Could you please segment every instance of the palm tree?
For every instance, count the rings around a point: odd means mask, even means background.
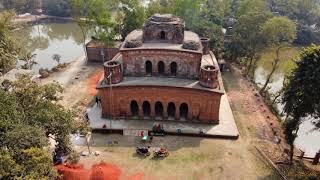
[[[34,65],[38,64],[35,60],[35,58],[37,54],[33,54],[30,52],[26,52],[28,53],[23,54],[21,58],[19,59],[25,62],[25,64],[20,67],[23,69],[27,69],[31,70],[32,69]]]
[[[58,63],[58,65],[60,65],[61,55],[57,54],[53,54],[52,59]]]

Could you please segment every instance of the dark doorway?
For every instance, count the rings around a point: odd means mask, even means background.
[[[151,61],[146,61],[145,65],[146,75],[152,75],[152,65]]]
[[[143,104],[143,110],[144,116],[150,116],[151,109],[150,104],[148,101],[144,101]]]
[[[180,118],[181,118],[186,120],[188,115],[188,105],[185,103],[184,103],[180,105]]]
[[[155,112],[156,116],[158,116],[162,117],[163,115],[163,106],[161,102],[156,102],[155,107]]]
[[[161,31],[160,34],[160,39],[162,40],[166,40],[166,33],[163,31]]]
[[[176,62],[172,62],[170,65],[170,67],[171,75],[176,76],[177,72],[177,63]]]
[[[131,101],[130,107],[132,115],[133,116],[138,116],[139,112],[139,107],[137,101],[133,100],[134,101]]]
[[[172,119],[173,118],[174,120],[176,112],[175,104],[172,102],[171,101],[168,105],[167,110],[169,119]]]
[[[163,61],[159,61],[158,64],[158,71],[159,75],[163,75],[165,70],[165,66]]]

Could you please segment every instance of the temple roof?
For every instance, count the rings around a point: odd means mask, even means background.
[[[142,34],[143,34],[142,30],[134,30],[127,36],[125,41],[120,48],[120,51],[132,50],[147,49],[162,49],[173,50],[191,52],[198,53],[202,53],[202,46],[197,50],[186,49],[182,47],[184,45],[182,44],[167,43],[159,42],[147,42],[143,43],[142,40]],[[185,31],[184,34],[184,42],[192,42],[199,43],[201,46],[201,42],[199,37],[196,33],[189,31]],[[126,42],[130,42],[140,42],[138,47],[128,48],[126,46]]]

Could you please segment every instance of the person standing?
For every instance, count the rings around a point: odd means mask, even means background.
[[[96,105],[99,106],[99,100],[98,96],[96,96],[95,101],[96,101]]]

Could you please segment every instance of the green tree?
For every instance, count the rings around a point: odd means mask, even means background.
[[[87,0],[89,1],[81,0],[73,0],[73,7],[75,11],[75,16],[77,16],[83,20],[85,20],[86,25],[90,25],[92,28],[94,37],[100,40],[108,47],[114,47],[114,40],[117,35],[117,24],[116,19],[111,14],[116,11],[118,7],[118,0]]]
[[[55,16],[64,17],[70,17],[71,15],[72,9],[72,5],[71,0],[43,0],[43,7],[45,10],[46,14]]]
[[[131,31],[132,31],[136,29],[141,29],[143,24],[145,20],[145,13],[143,5],[142,5],[140,0],[120,0],[120,19],[119,17],[120,23],[115,27],[120,27],[119,31],[123,40]]]
[[[8,179],[18,178],[25,179],[54,179],[56,172],[52,165],[52,156],[43,148],[48,146],[48,137],[53,138],[57,143],[55,150],[56,153],[63,155],[69,154],[72,150],[69,136],[76,128],[72,112],[66,110],[56,102],[60,99],[57,94],[62,92],[62,87],[57,84],[40,85],[30,80],[29,76],[20,76],[17,81],[6,84],[7,91],[0,89],[0,160],[1,158],[0,170],[1,176]],[[12,166],[11,170],[8,165]]]
[[[39,148],[31,148],[23,150],[23,160],[21,163],[23,168],[22,172],[24,172],[21,174],[25,174],[24,178],[27,179],[56,179],[57,175],[58,175],[56,171],[53,167],[52,165],[53,163],[52,158],[49,153]]]
[[[266,93],[265,92],[265,91],[270,81],[272,76],[277,69],[280,61],[280,57],[279,56],[281,48],[283,48],[291,44],[296,38],[296,32],[297,34],[296,25],[291,20],[286,17],[275,17],[270,19],[263,25],[262,29],[262,33],[264,36],[268,45],[270,45],[276,49],[276,57],[272,64],[272,68],[271,71],[267,77],[266,81],[263,86],[260,90],[260,94]]]
[[[183,19],[185,22],[186,28],[192,30],[192,29],[196,29],[197,23],[200,20],[202,0],[169,0],[168,3],[168,12],[174,14],[179,17]]]
[[[168,3],[166,2],[168,1],[163,1],[161,4],[161,1],[157,0],[151,0],[145,10],[146,16],[147,18],[152,16],[153,15],[159,13],[157,14],[161,14],[168,13],[168,9],[166,7]]]
[[[285,132],[288,143],[291,146],[290,161],[291,164],[293,157],[293,143],[297,133],[301,119],[302,118],[310,116],[316,117],[320,117],[320,98],[319,94],[320,88],[320,46],[313,45],[309,47],[302,50],[299,57],[296,61],[297,66],[288,77],[289,81],[284,88],[284,94],[282,98],[282,102],[284,103],[284,111],[288,117],[285,124]]]
[[[243,15],[247,14],[251,12],[264,12],[269,11],[266,0],[239,0],[239,6],[236,13],[237,17],[239,17]]]
[[[34,65],[38,64],[35,60],[36,54],[32,54],[31,52],[26,52],[28,53],[24,53],[22,56],[21,54],[20,60],[24,61],[26,63],[23,65],[22,66],[23,69],[27,69],[31,70],[32,69]]]
[[[10,11],[5,11],[0,13],[0,71],[1,73],[5,73],[15,67],[17,60],[19,49],[13,38],[12,29],[13,31],[14,26],[13,21],[13,17],[15,16],[14,12]]]
[[[92,22],[85,16],[86,12],[84,8],[85,6],[85,2],[82,0],[72,0],[73,4],[72,8],[73,10],[72,12],[72,16],[74,20],[78,25],[81,31],[82,38],[82,42],[83,48],[86,58],[87,61],[88,57],[86,49],[86,41],[89,33],[92,28],[93,30]]]
[[[264,47],[265,47],[265,43],[263,35],[261,29],[264,24],[271,16],[268,12],[260,12],[250,12],[239,17],[237,22],[233,30],[232,36],[231,49],[232,51],[230,53],[235,59],[242,58],[244,59],[245,74],[250,75],[254,70],[255,64],[259,58],[259,54]]]

